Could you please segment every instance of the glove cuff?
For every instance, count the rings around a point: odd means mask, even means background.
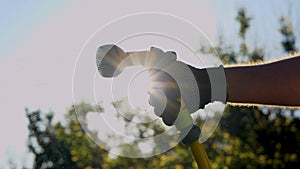
[[[206,69],[210,80],[211,88],[211,102],[218,101],[225,103],[226,103],[227,99],[227,86],[225,74],[224,68],[221,64],[219,67],[209,68]]]
[[[197,85],[200,98],[199,109],[204,108],[205,105],[211,102],[211,89],[212,91],[209,75],[206,69],[198,69],[188,65],[194,76],[198,86]]]

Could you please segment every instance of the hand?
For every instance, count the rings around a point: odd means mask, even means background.
[[[211,81],[215,82],[217,80],[214,78],[210,78],[209,73],[217,76],[216,70],[220,70],[220,68],[198,69],[188,65],[182,62],[177,61],[173,61],[160,69],[153,68],[149,69],[150,76],[153,82],[148,94],[150,95],[149,102],[154,108],[155,114],[161,117],[164,123],[169,126],[174,124],[174,123],[177,118],[178,114],[182,109],[187,108],[190,113],[194,112],[201,108],[204,108],[205,105],[213,101],[219,100],[225,102],[223,98],[224,92],[222,94],[218,94],[219,87],[215,87],[223,84],[211,85]],[[161,55],[165,54],[159,50]],[[222,95],[220,99],[218,99],[219,95]],[[222,90],[225,86],[221,86]],[[158,50],[160,49],[155,48],[154,50]],[[211,91],[215,88],[214,92]],[[159,56],[164,57],[166,56]],[[225,88],[226,90],[226,83]]]
[[[194,112],[203,107],[211,101],[211,89],[210,82],[207,71],[204,69],[196,69],[190,66],[188,66],[191,71],[195,77],[195,81],[181,81],[181,90],[186,93],[181,93],[181,91],[178,82],[168,73],[164,71],[156,69],[150,69],[150,75],[153,83],[149,93],[150,93],[149,103],[154,107],[154,111],[156,115],[160,116],[165,124],[169,126],[173,125],[181,109],[187,108],[190,113]],[[182,76],[191,76],[187,73]]]

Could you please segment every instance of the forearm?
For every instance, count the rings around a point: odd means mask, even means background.
[[[226,79],[227,83],[227,101],[235,103],[244,103],[265,104],[272,105],[295,106],[300,106],[300,57],[295,57],[293,58],[267,64],[250,66],[232,67],[225,68]]]

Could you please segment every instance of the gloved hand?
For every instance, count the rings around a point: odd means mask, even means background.
[[[191,113],[193,113],[199,109],[204,108],[205,105],[211,102],[216,101],[226,102],[226,82],[225,75],[223,67],[212,68],[204,69],[198,69],[179,61],[174,60],[166,65],[160,69],[152,68],[149,69],[149,73],[152,81],[152,86],[149,92],[149,103],[154,107],[154,111],[156,115],[160,116],[165,124],[169,126],[173,125],[178,115],[181,110],[186,109]],[[159,50],[160,57],[166,57],[164,52],[156,48],[152,48],[151,51]],[[172,54],[176,55],[175,53]]]

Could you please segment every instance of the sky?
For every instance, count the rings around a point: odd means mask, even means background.
[[[272,1],[272,5],[264,1],[226,1],[212,0],[214,1],[196,0],[187,3],[173,0],[161,1],[155,0],[144,2],[132,0],[126,2],[113,0],[109,1],[78,1],[74,0],[58,1],[29,1],[0,1],[0,78],[0,107],[3,115],[0,121],[0,168],[6,166],[9,158],[16,160],[19,169],[22,165],[31,166],[26,147],[27,129],[27,121],[24,110],[27,106],[31,110],[41,109],[46,112],[51,110],[55,112],[57,120],[62,119],[64,112],[72,103],[72,78],[76,60],[82,48],[88,39],[100,28],[112,21],[130,14],[145,12],[165,13],[181,17],[201,29],[212,43],[216,43],[220,33],[225,39],[235,45],[239,43],[236,39],[238,28],[234,18],[239,7],[244,6],[253,19],[251,28],[247,35],[249,43],[252,47],[257,46],[265,46],[267,58],[275,58],[283,54],[279,45],[281,38],[276,31],[279,27],[277,19],[282,15],[290,16],[296,29],[300,24],[296,19],[299,14],[296,7],[300,5],[298,1],[290,1],[286,4],[283,0]],[[299,37],[300,30],[298,29],[297,37]]]

